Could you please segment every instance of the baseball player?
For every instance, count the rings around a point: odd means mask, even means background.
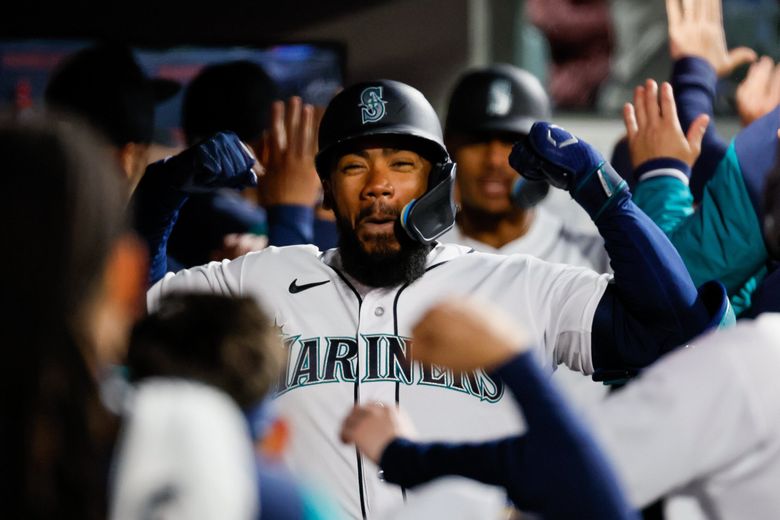
[[[457,185],[460,207],[453,230],[441,237],[441,241],[463,244],[480,251],[504,254],[523,253],[532,255],[547,261],[588,267],[598,272],[609,272],[609,261],[601,236],[574,231],[560,218],[537,204],[545,198],[549,189],[549,183],[528,180],[518,175],[509,165],[508,158],[513,144],[528,134],[533,123],[550,118],[550,102],[541,84],[533,75],[512,65],[499,64],[469,71],[460,78],[451,95],[445,125],[445,140],[448,148],[458,166]]]
[[[586,267],[600,273],[609,272],[609,260],[601,236],[572,229],[563,219],[538,204],[547,196],[550,186],[545,181],[530,181],[513,170],[508,161],[513,144],[526,136],[535,121],[550,119],[550,102],[540,82],[530,73],[509,64],[498,64],[464,73],[454,88],[449,103],[445,127],[445,142],[459,168],[456,180],[460,206],[453,229],[440,238],[441,242],[462,244],[480,251],[501,254],[523,253],[532,255],[546,261]],[[555,372],[553,379],[578,408],[587,407],[604,397],[607,388],[569,370],[563,369]]]
[[[168,274],[148,292],[148,306],[153,310],[162,295],[175,290],[198,290],[255,297],[274,318],[285,337],[287,363],[279,382],[277,403],[294,430],[289,461],[293,469],[327,482],[349,514],[358,518],[378,514],[404,501],[403,489],[382,483],[375,466],[337,440],[337,430],[346,410],[356,404],[378,401],[393,403],[409,412],[425,436],[479,440],[517,431],[508,421],[502,384],[483,372],[457,373],[412,361],[411,327],[428,307],[443,298],[476,293],[496,303],[527,329],[543,365],[549,369],[561,363],[586,373],[605,368],[644,365],[722,319],[728,306],[721,286],[714,283],[697,292],[682,262],[663,234],[633,204],[625,184],[595,150],[563,129],[539,122],[531,130],[527,144],[517,146],[510,161],[531,180],[545,180],[569,191],[599,226],[615,273],[614,277],[575,267],[548,263],[526,255],[503,256],[479,253],[462,246],[437,244],[436,239],[453,225],[455,209],[452,196],[455,168],[444,146],[437,114],[419,91],[396,81],[380,80],[353,85],[337,95],[327,107],[320,126],[316,168],[323,181],[326,200],[336,214],[341,235],[339,247],[322,253],[312,246],[273,248],[224,262]],[[162,220],[152,240],[163,241],[173,219]]]

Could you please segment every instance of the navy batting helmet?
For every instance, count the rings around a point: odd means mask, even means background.
[[[445,130],[448,140],[458,135],[478,139],[500,134],[514,141],[526,135],[535,121],[548,120],[551,114],[549,98],[538,79],[526,71],[508,64],[497,64],[489,67],[471,70],[461,76],[450,97]],[[533,207],[546,197],[550,186],[544,181],[531,181],[518,176],[511,193],[512,201],[515,206],[523,208]]]
[[[535,121],[550,119],[551,112],[549,99],[539,80],[529,72],[508,64],[497,64],[486,68],[475,69],[467,72],[460,78],[451,95],[448,109],[445,131],[446,135],[491,133],[502,132],[519,136],[527,134]]]
[[[392,138],[393,146],[403,146],[415,151],[433,163],[428,182],[428,189],[424,195],[406,205],[402,212],[401,223],[405,231],[414,239],[424,243],[430,243],[454,226],[455,210],[453,191],[455,169],[444,144],[440,123],[436,112],[421,92],[406,84],[390,80],[379,80],[355,84],[342,91],[329,103],[319,127],[319,151],[315,160],[317,170],[323,181],[328,179],[335,160],[351,148],[365,142],[383,138]]]

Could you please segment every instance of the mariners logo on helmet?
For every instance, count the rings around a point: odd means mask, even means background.
[[[512,107],[512,101],[511,82],[505,79],[500,79],[495,81],[490,85],[489,92],[489,99],[487,109],[488,115],[501,117],[507,115],[510,111]]]
[[[382,97],[383,87],[379,86],[365,88],[361,93],[360,98],[361,102],[359,106],[362,110],[362,124],[379,122],[386,114],[385,106],[387,102]]]

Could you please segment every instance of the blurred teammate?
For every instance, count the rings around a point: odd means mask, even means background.
[[[152,140],[154,128],[154,105],[171,97],[178,91],[179,85],[171,80],[149,79],[142,70],[128,48],[111,44],[100,44],[82,50],[67,59],[55,70],[46,87],[45,100],[48,108],[73,114],[87,121],[107,139],[119,165],[126,175],[132,190],[140,180],[148,163],[149,144]]]
[[[501,64],[468,72],[460,78],[450,98],[445,129],[446,145],[458,165],[457,184],[460,207],[454,229],[442,237],[442,241],[464,244],[481,251],[505,254],[521,253],[530,254],[546,261],[588,267],[598,272],[609,272],[608,258],[601,236],[579,233],[557,216],[536,205],[546,197],[549,186],[546,182],[533,182],[523,178],[509,165],[508,159],[513,145],[526,136],[535,122],[550,119],[550,103],[540,82],[529,73],[511,65]]]
[[[4,223],[4,243],[22,256],[7,250],[0,258],[2,269],[15,273],[6,282],[0,297],[5,312],[0,320],[0,341],[4,374],[0,381],[0,438],[3,448],[0,458],[0,494],[4,518],[63,518],[102,519],[108,515],[108,478],[118,421],[101,402],[100,385],[111,365],[123,358],[130,327],[143,310],[145,251],[128,232],[124,213],[128,191],[113,157],[108,153],[109,145],[73,123],[31,121],[22,126],[0,123],[0,150],[5,164],[0,187],[6,198],[0,208]]]

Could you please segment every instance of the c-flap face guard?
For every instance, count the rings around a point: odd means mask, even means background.
[[[414,199],[405,206],[401,215],[401,226],[412,239],[426,244],[430,244],[453,227],[455,221],[456,207],[454,202],[453,193],[456,171],[456,164],[448,161],[435,167],[439,170],[432,175],[430,179],[440,179],[437,184],[418,199]]]

